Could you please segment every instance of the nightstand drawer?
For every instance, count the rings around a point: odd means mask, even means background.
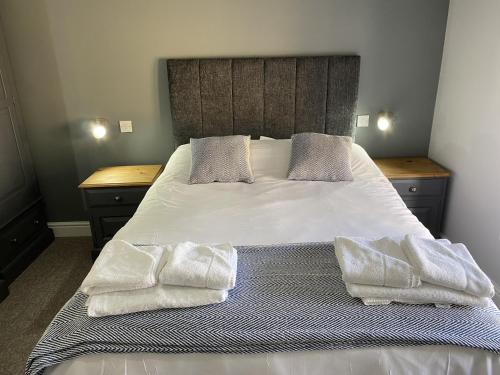
[[[409,196],[416,196],[420,195],[431,196],[440,196],[444,193],[446,186],[446,179],[407,179],[403,180],[390,180],[394,187],[402,197]]]
[[[149,187],[138,187],[136,188],[123,188],[119,189],[107,188],[89,189],[85,189],[85,200],[88,207],[112,206],[131,205],[137,206],[143,199]]]

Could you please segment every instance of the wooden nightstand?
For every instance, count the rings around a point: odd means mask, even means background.
[[[412,212],[431,232],[436,237],[440,237],[443,211],[446,195],[447,183],[451,173],[426,157],[407,157],[405,158],[393,158],[377,159],[373,160],[391,182],[400,195],[407,206]]]
[[[92,254],[93,260],[97,257],[104,244],[111,239],[114,235],[132,216],[149,188],[163,170],[163,165],[138,165],[134,166],[124,166],[100,168],[78,186],[83,192],[84,203],[89,215],[94,247]]]

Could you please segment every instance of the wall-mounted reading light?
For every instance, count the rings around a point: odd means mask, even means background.
[[[388,112],[381,112],[378,114],[377,127],[382,131],[386,131],[390,128],[391,128],[393,120],[393,116],[392,113]]]
[[[96,118],[92,123],[91,128],[91,132],[95,139],[101,139],[105,137],[107,133],[107,120],[102,118]]]

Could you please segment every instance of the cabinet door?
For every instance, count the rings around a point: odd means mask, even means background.
[[[89,208],[90,219],[93,239],[95,248],[102,248],[106,242],[110,240],[121,227],[125,225],[134,214],[137,208],[137,205],[132,205],[128,206],[115,206]]]
[[[429,229],[432,234],[436,237],[440,237],[441,221],[441,198],[420,198],[418,199],[404,199],[405,203],[409,209],[419,220],[425,227]]]
[[[22,123],[19,109],[16,105],[16,94],[10,65],[2,31],[0,29],[0,228],[11,220],[34,202],[38,196],[37,186],[24,128]]]

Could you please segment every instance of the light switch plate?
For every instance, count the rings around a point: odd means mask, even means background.
[[[359,115],[361,116],[357,116],[357,127],[369,127],[369,115]]]
[[[125,133],[129,133],[133,132],[132,121],[119,121],[120,128],[120,132]]]

